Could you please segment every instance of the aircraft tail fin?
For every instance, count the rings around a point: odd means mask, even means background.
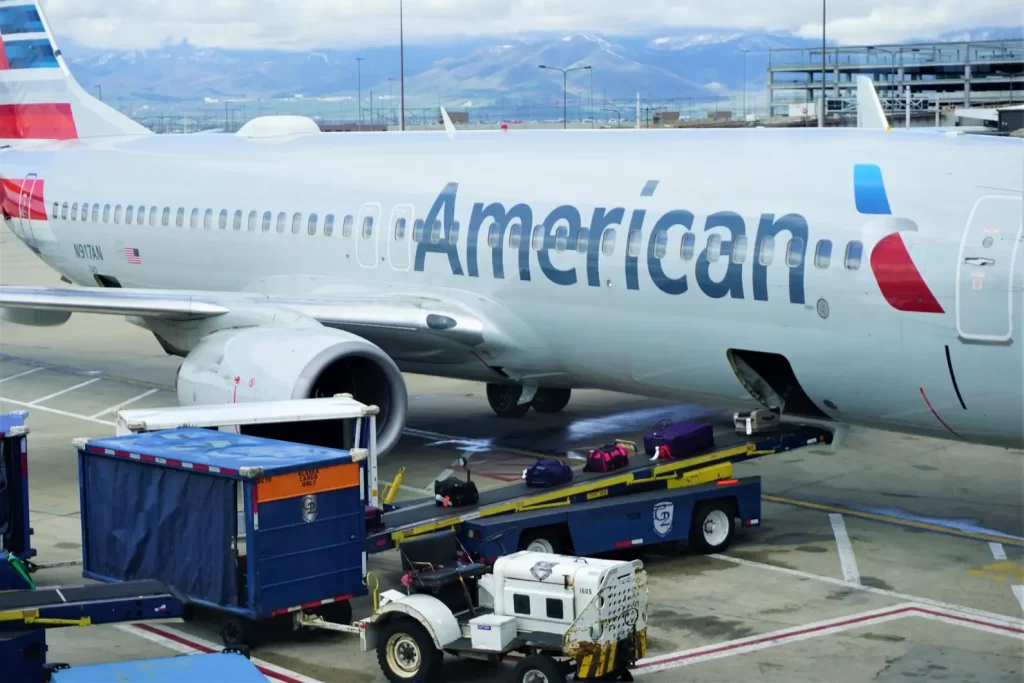
[[[857,76],[857,128],[865,128],[890,130],[890,126],[884,112],[871,79],[866,76]]]
[[[98,100],[84,90],[73,77],[55,40],[39,0],[0,0],[0,146],[29,144],[57,140],[151,134],[148,129]]]

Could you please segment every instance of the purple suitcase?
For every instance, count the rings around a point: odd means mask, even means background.
[[[669,458],[677,460],[686,458],[703,453],[714,446],[713,427],[710,423],[690,422],[679,422],[657,425],[644,436],[644,447],[647,454],[653,456],[661,445],[667,446]]]

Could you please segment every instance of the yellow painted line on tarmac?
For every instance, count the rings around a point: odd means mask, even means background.
[[[1024,548],[1024,540],[974,532],[963,531],[958,529],[929,523],[903,519],[886,515],[855,510],[839,506],[835,506],[770,495],[761,495],[762,500],[775,503],[820,511],[838,513],[852,517],[945,534],[981,541],[996,542],[1006,545]]]

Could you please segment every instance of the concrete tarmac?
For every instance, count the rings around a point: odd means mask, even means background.
[[[744,529],[726,554],[711,557],[692,554],[683,546],[631,551],[643,559],[651,577],[650,653],[635,675],[656,683],[687,681],[891,681],[922,680],[1018,682],[1024,677],[1024,453],[851,428],[836,446],[807,448],[738,465],[737,475],[762,475],[765,493],[761,528]],[[62,328],[33,328],[0,323],[0,412],[28,410],[32,522],[39,563],[80,560],[81,549],[76,457],[71,438],[112,435],[113,411],[129,401],[131,407],[174,405],[173,382],[179,359],[166,356],[151,335],[118,317],[76,315]],[[385,459],[380,477],[387,482],[402,465],[408,468],[400,497],[416,497],[461,454],[470,455],[474,479],[482,486],[500,486],[515,478],[539,455],[567,457],[618,437],[635,439],[662,417],[724,416],[719,407],[680,405],[597,391],[579,391],[561,415],[530,414],[513,422],[492,416],[481,385],[408,375],[411,400],[409,428],[398,449]],[[216,624],[200,621],[51,630],[49,660],[78,664],[219,650]],[[306,639],[286,639],[267,644],[252,653],[271,681],[384,682],[373,653],[361,653],[356,639],[329,633]],[[3,228],[0,232],[0,281],[4,284],[57,284],[59,279]],[[495,681],[495,668],[449,658],[446,681]],[[41,586],[84,582],[78,566],[41,569],[34,577]],[[387,552],[369,562],[384,588],[397,586],[398,558]],[[355,603],[356,618],[369,613],[365,597]],[[509,677],[511,663],[500,668]]]

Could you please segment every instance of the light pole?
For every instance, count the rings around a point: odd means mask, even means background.
[[[591,66],[572,67],[568,69],[544,65],[537,65],[542,69],[548,69],[561,71],[563,74],[563,129],[567,128],[567,74],[572,71],[579,70],[592,70]]]
[[[593,68],[590,68],[590,112],[591,124],[592,130],[595,126],[594,106],[593,97]],[[1012,93],[1012,87],[1011,90]]]
[[[746,55],[749,49],[740,49],[743,54],[743,119],[746,123],[747,111],[746,96],[747,92],[746,59]]]
[[[358,104],[359,126],[359,130],[361,130],[363,120],[362,113],[361,88],[361,63],[364,58],[360,57],[355,58],[357,62],[358,96]]]
[[[826,4],[827,0],[823,0],[822,5],[822,45],[821,58],[822,62],[821,71],[822,80],[821,87],[821,97],[820,106],[818,114],[818,127],[823,129],[824,125],[826,94],[825,90],[826,86],[825,80],[826,76]]]
[[[400,8],[400,83],[401,93],[400,130],[405,131],[405,106],[404,83],[404,25],[403,0],[399,0]]]
[[[392,77],[388,77],[389,87],[389,100],[388,98],[390,114],[389,115],[389,121],[393,118],[394,114],[393,97],[392,92],[392,84],[395,79]]]

